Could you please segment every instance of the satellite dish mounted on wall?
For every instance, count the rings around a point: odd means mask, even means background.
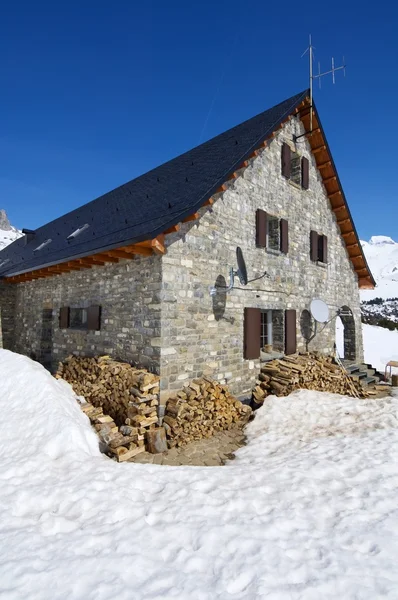
[[[312,299],[310,306],[310,311],[312,316],[316,322],[323,323],[327,323],[329,319],[329,309],[326,303],[320,299]]]
[[[247,270],[245,262],[242,251],[240,247],[236,247],[236,254],[238,267],[237,271],[234,272],[234,275],[237,275],[242,286],[243,285],[247,285],[248,281],[247,272]]]
[[[241,248],[237,246],[236,251],[237,269],[235,270],[232,266],[230,269],[230,282],[227,287],[215,286],[210,287],[210,295],[214,296],[218,293],[227,293],[234,288],[234,284],[235,276],[237,276],[241,285],[246,286],[249,282],[258,280],[266,276],[267,274],[265,271],[262,275],[251,280],[248,280],[247,270],[246,265]]]

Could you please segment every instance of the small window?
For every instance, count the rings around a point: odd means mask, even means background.
[[[328,241],[327,236],[319,234],[315,231],[310,231],[310,254],[312,262],[328,263]]]
[[[52,242],[52,239],[48,239],[45,241],[33,250],[33,252],[39,251],[41,250]]]
[[[262,349],[269,344],[269,336],[270,330],[269,326],[270,314],[271,311],[261,311],[261,326],[260,341],[261,349]]]
[[[76,329],[87,329],[87,324],[88,320],[87,318],[88,314],[86,308],[74,308],[70,307],[69,324],[69,328]]]
[[[267,224],[267,228],[266,245],[267,249],[279,251],[280,249],[280,220],[276,217],[268,214]]]
[[[291,169],[290,180],[299,185],[301,185],[302,178],[301,171],[301,158],[299,154],[295,152],[291,151]]]
[[[59,320],[60,324],[60,329],[67,329],[67,328],[80,330],[97,331],[101,329],[101,305],[92,305],[87,308],[77,307],[61,307]]]
[[[284,177],[304,189],[309,189],[309,162],[307,158],[302,156],[291,148],[287,143],[282,143],[281,164],[281,172]]]

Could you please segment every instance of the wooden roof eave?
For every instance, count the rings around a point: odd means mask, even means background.
[[[313,127],[316,131],[316,137],[308,136],[307,137],[312,149],[322,147],[322,151],[314,153],[314,156],[318,169],[321,165],[320,173],[334,213],[346,246],[356,247],[356,255],[354,258],[348,247],[347,252],[358,278],[358,284],[360,288],[364,288],[365,278],[368,283],[367,287],[375,287],[376,283],[368,266],[352,217],[326,137],[318,115],[315,106],[313,106]],[[309,121],[309,111],[302,117],[300,117],[303,121],[304,126],[306,126],[304,119]],[[363,273],[366,269],[368,277],[364,278]]]

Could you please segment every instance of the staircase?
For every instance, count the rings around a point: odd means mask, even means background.
[[[381,397],[390,394],[390,386],[381,383],[384,379],[384,375],[379,372],[369,364],[361,363],[353,363],[352,361],[342,360],[342,364],[351,378],[360,382],[365,391],[372,392],[372,396]]]

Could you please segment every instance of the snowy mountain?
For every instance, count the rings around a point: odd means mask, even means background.
[[[17,229],[11,225],[4,209],[0,209],[0,250],[1,250],[11,243],[17,239],[22,236],[22,233]]]
[[[398,243],[389,237],[383,236],[373,236],[368,242],[364,241],[361,242],[366,258],[377,284],[374,290],[361,290],[362,310],[362,318],[364,322],[373,325],[377,325],[391,329],[398,329]]]
[[[394,297],[398,297],[398,243],[389,237],[383,236],[372,236],[369,242],[361,241],[361,242],[368,264],[377,283],[377,287],[373,290],[365,290],[361,291],[361,299],[364,301],[379,297],[384,299]]]

